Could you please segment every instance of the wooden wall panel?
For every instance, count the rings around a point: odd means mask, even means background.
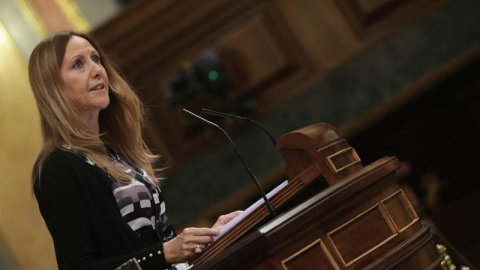
[[[306,0],[296,4],[289,0],[277,0],[275,1],[288,21],[296,37],[311,58],[317,68],[321,70],[332,70],[351,55],[353,51],[361,45],[348,22],[344,17],[341,11],[333,0],[325,0],[321,1],[315,0]],[[324,76],[325,72],[316,75],[318,76]]]
[[[224,139],[218,139],[220,135],[181,113],[182,106],[197,113],[201,107],[222,110],[222,99],[208,95],[200,98],[193,98],[176,106],[169,105],[164,91],[165,87],[177,79],[179,70],[183,68],[188,71],[201,54],[207,51],[214,51],[225,66],[229,93],[249,102],[253,110],[245,115],[254,118],[267,113],[316,84],[336,68],[357,53],[367,48],[447,0],[436,1],[432,0],[407,1],[319,0],[294,1],[282,0],[252,0],[236,1],[222,0],[200,1],[188,0],[180,1],[167,0],[163,1],[135,1],[117,16],[96,29],[92,33],[113,59],[138,91],[141,98],[149,109],[149,122],[146,127],[147,143],[156,151],[163,155],[171,168],[177,168],[211,144]],[[222,122],[223,126],[232,131],[240,127],[236,124]],[[405,17],[405,12],[415,8],[419,10]],[[381,10],[381,16],[374,15]]]
[[[431,10],[447,2],[447,0],[432,1],[430,0],[407,0],[403,1],[391,0],[335,0],[346,18],[350,23],[355,32],[360,39],[368,39],[375,36],[389,34],[393,30],[406,24],[425,14]]]
[[[288,29],[287,24],[277,8],[268,1],[243,1],[236,3],[229,1],[210,1],[208,5],[195,1],[170,2],[166,1],[161,4],[150,2],[132,6],[110,23],[92,32],[137,88],[141,97],[149,109],[150,123],[146,126],[147,142],[166,158],[169,165],[176,165],[201,150],[207,140],[214,141],[215,135],[201,124],[187,117],[180,110],[183,106],[197,113],[200,107],[215,109],[220,108],[221,102],[214,97],[198,101],[188,101],[178,106],[170,106],[162,89],[176,79],[180,67],[191,65],[205,51],[212,50],[217,53],[227,70],[229,91],[246,99],[253,99],[258,109],[256,113],[268,109],[269,103],[280,104],[284,98],[295,94],[283,96],[282,93],[307,77],[311,65],[306,55],[301,49],[297,40]],[[106,31],[111,23],[114,31]],[[125,20],[131,23],[126,25]]]
[[[261,90],[260,86],[267,88],[276,83],[281,83],[282,79],[278,76],[285,72],[288,76],[298,63],[295,63],[296,60],[289,54],[277,40],[279,40],[278,30],[270,23],[266,14],[259,14],[245,22],[244,28],[237,28],[235,33],[231,35],[218,46],[216,50],[226,65],[227,70],[231,71],[236,75],[231,82],[230,87],[237,90],[236,92],[243,94],[250,91],[256,91],[251,95],[259,95]]]

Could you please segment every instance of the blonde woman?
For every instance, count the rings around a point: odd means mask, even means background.
[[[134,258],[144,270],[155,269],[181,269],[186,261],[213,241],[212,237],[218,235],[218,229],[240,213],[234,212],[219,218],[212,228],[187,228],[177,235],[167,221],[162,193],[158,186],[152,165],[157,159],[146,146],[142,138],[143,108],[139,99],[92,38],[85,34],[73,32],[59,32],[48,37],[39,43],[32,52],[29,63],[30,82],[40,113],[43,138],[43,146],[34,166],[32,176],[33,188],[40,210],[53,239],[59,269],[113,270],[125,262]]]

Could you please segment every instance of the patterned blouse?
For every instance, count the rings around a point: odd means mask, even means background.
[[[110,184],[111,188],[120,210],[121,215],[134,232],[145,230],[153,232],[157,230],[162,231],[163,238],[163,242],[167,242],[174,238],[176,234],[172,227],[168,224],[167,220],[165,204],[164,198],[160,189],[153,179],[148,175],[146,171],[130,164],[119,154],[110,149],[110,156],[114,162],[124,170],[126,174],[130,175],[132,180],[129,184],[124,184],[119,182],[111,177],[112,180]],[[190,269],[188,263],[173,264],[170,270],[179,270]],[[84,156],[86,162],[96,167],[96,164]],[[65,149],[73,152],[70,147],[64,146]]]
[[[126,173],[132,177],[132,181],[128,184],[124,184],[117,181],[112,181],[111,188],[121,212],[122,216],[130,227],[136,232],[143,229],[155,231],[158,225],[163,232],[163,241],[168,242],[176,236],[175,231],[168,225],[167,221],[164,197],[160,189],[153,179],[149,176],[145,170],[137,168],[129,163],[119,154],[112,151],[110,154],[117,166],[120,166]],[[178,270],[189,269],[189,263],[173,264],[170,270]]]
[[[125,173],[132,177],[132,181],[128,184],[124,184],[117,181],[112,181],[111,188],[121,212],[122,216],[132,229],[135,231],[145,228],[155,230],[157,224],[166,224],[167,220],[165,212],[165,203],[160,189],[146,172],[130,165],[122,158],[119,155],[115,154],[114,162],[125,171]],[[164,241],[173,238],[168,235]]]

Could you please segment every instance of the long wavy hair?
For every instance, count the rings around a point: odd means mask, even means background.
[[[115,165],[109,157],[107,147],[121,154],[130,162],[143,169],[151,176],[155,178],[155,173],[152,165],[159,158],[149,150],[144,141],[142,135],[144,120],[144,107],[135,93],[125,79],[121,76],[112,62],[93,39],[87,34],[70,31],[64,31],[50,35],[39,43],[34,49],[29,60],[29,80],[40,114],[43,139],[43,145],[35,163],[32,173],[32,184],[40,180],[42,168],[49,154],[57,148],[68,146],[74,151],[83,155],[120,182],[129,184],[132,178]],[[99,119],[100,136],[90,133],[85,122],[80,116],[81,107],[64,91],[62,80],[60,76],[60,67],[63,60],[67,44],[72,36],[78,36],[87,40],[98,52],[109,79],[109,96],[110,102],[106,109],[100,110]]]

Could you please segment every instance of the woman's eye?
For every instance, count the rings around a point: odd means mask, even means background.
[[[73,63],[72,67],[75,68],[79,68],[83,66],[83,65],[82,61],[78,60],[77,60]]]
[[[94,55],[93,57],[92,55],[92,61],[97,62],[95,63],[100,63],[101,61],[100,62],[100,57],[98,55]]]

